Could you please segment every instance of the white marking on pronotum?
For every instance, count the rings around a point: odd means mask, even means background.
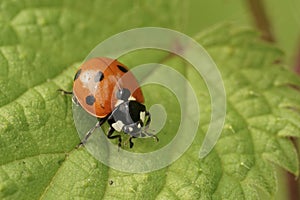
[[[135,101],[137,99],[135,98],[132,96],[131,96],[127,99],[130,101]]]
[[[125,101],[118,99],[115,105],[115,107],[116,107],[123,103]],[[128,99],[128,101],[135,101],[136,99],[132,96],[131,95]]]
[[[132,127],[128,127],[130,133],[131,131],[132,133],[133,129]]]
[[[122,128],[123,128],[124,124],[122,121],[118,120],[118,121],[112,124],[112,126],[116,131],[121,132]]]
[[[140,118],[143,123],[145,119],[145,111],[141,111],[143,112],[140,112]]]
[[[118,99],[115,105],[115,107],[116,107],[123,103],[125,101]]]

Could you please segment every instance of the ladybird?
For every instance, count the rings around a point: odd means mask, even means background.
[[[109,124],[109,129],[107,135],[108,139],[118,139],[118,146],[121,147],[122,138],[120,134],[116,135],[112,134],[115,132],[123,132],[129,135],[129,140],[130,148],[134,147],[131,139],[141,137],[153,137],[158,141],[157,137],[147,131],[151,121],[151,116],[144,104],[144,97],[142,92],[136,79],[126,66],[115,59],[103,57],[96,57],[98,58],[93,58],[83,63],[74,76],[73,91],[71,92],[59,89],[64,94],[73,94],[73,101],[80,106],[87,112],[98,119],[96,125],[89,130],[79,145],[84,145],[94,130],[106,122]]]

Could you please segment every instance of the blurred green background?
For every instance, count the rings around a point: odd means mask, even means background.
[[[245,1],[237,0],[210,0],[212,1],[191,0],[186,7],[188,15],[185,20],[184,27],[186,33],[192,35],[206,28],[215,24],[229,21],[243,25],[248,25],[257,28],[255,19],[253,15],[253,12],[250,6],[250,2],[254,3],[259,1],[263,7],[270,25],[272,34],[274,37],[274,44],[286,52],[286,58],[285,62],[292,68],[295,64],[296,56],[299,50],[300,42],[300,0],[288,0],[284,1],[280,0],[243,0]]]

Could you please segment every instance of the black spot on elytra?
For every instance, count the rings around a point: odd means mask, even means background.
[[[104,76],[104,74],[100,71],[98,71],[94,78],[95,83],[96,82],[99,82],[103,80]]]
[[[120,70],[125,73],[128,71],[126,68],[120,65],[117,65],[117,66],[119,69]]]
[[[81,72],[81,69],[79,69],[76,73],[74,77],[74,81],[78,78]]]
[[[90,95],[86,97],[86,103],[89,105],[93,105],[95,101],[95,99],[93,95]]]

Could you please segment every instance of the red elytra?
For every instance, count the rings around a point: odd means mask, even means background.
[[[77,100],[84,110],[85,110],[90,114],[98,118],[103,118],[110,114],[113,110],[118,100],[116,94],[118,88],[126,88],[130,91],[131,95],[137,102],[142,103],[144,102],[144,98],[142,92],[136,79],[134,76],[125,65],[114,59],[103,57],[99,57],[97,58],[93,58],[85,62],[78,70],[74,78],[73,93]]]

